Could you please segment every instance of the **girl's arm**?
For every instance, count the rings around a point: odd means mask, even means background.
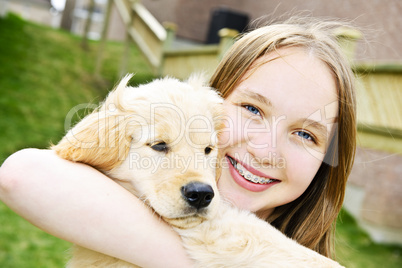
[[[33,224],[51,234],[60,238],[90,249],[119,258],[143,267],[190,267],[192,264],[181,244],[181,240],[175,232],[155,215],[136,197],[98,171],[86,165],[75,163],[59,158],[54,152],[49,150],[25,149],[14,154],[7,159],[0,168],[0,199],[12,209]]]

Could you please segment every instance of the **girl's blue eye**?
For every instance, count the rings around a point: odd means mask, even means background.
[[[300,137],[304,139],[306,139],[310,141],[314,141],[314,138],[308,133],[304,131],[297,131],[296,134]]]
[[[256,115],[260,115],[260,111],[255,107],[250,105],[244,105],[244,109],[245,108],[252,113]]]

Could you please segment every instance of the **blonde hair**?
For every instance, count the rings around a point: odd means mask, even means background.
[[[269,222],[287,235],[303,245],[316,251],[328,257],[333,257],[333,245],[332,240],[335,224],[334,224],[343,202],[347,178],[353,165],[356,143],[356,129],[354,83],[354,77],[347,59],[342,53],[333,31],[344,24],[339,22],[333,22],[309,18],[292,18],[281,23],[276,23],[258,28],[245,34],[239,38],[226,54],[213,75],[210,82],[211,86],[219,90],[224,98],[228,97],[256,60],[266,54],[285,47],[300,47],[311,53],[324,62],[332,72],[337,85],[338,103],[338,116],[337,127],[323,162],[308,189],[297,199],[290,203],[276,208],[273,217],[268,218]]]

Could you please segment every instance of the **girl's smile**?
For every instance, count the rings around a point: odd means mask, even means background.
[[[234,181],[242,187],[250,191],[255,192],[260,192],[266,190],[274,184],[280,182],[278,179],[272,178],[265,174],[251,167],[244,163],[241,163],[230,156],[226,155],[226,159],[228,163],[229,171]]]
[[[263,56],[255,62],[236,86],[234,90],[225,100],[224,105],[227,113],[226,128],[220,139],[220,144],[226,159],[218,185],[222,195],[236,206],[257,213],[261,216],[266,217],[270,215],[274,208],[290,202],[299,197],[307,188],[313,179],[323,160],[333,128],[335,124],[338,107],[335,81],[328,67],[321,61],[304,49],[298,48],[287,48]]]

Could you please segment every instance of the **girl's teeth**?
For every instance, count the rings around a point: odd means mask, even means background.
[[[273,182],[274,180],[261,177],[258,176],[251,173],[247,170],[240,164],[236,162],[232,161],[230,162],[234,163],[233,167],[234,166],[241,176],[243,176],[245,179],[255,183],[263,184],[267,184]]]

